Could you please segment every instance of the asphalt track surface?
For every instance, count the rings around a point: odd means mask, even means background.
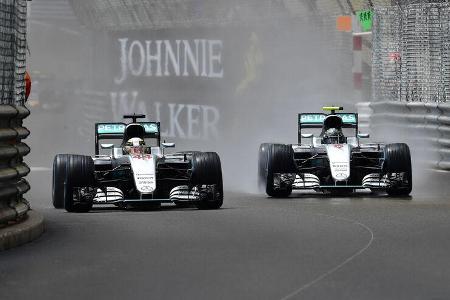
[[[423,196],[392,199],[362,193],[351,197],[330,198],[317,194],[302,194],[286,199],[272,199],[261,195],[227,192],[223,208],[215,211],[201,211],[194,209],[176,209],[171,205],[155,211],[126,211],[113,208],[102,208],[86,214],[73,214],[51,208],[50,199],[50,172],[36,168],[29,177],[33,186],[48,187],[33,190],[33,207],[46,217],[46,232],[40,239],[21,247],[0,253],[0,299],[260,299],[450,299],[450,201],[444,197],[434,198]]]

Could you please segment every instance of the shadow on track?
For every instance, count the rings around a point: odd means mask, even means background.
[[[92,208],[89,212],[81,214],[85,214],[111,213],[122,212],[124,213],[129,212],[143,212],[141,213],[150,212],[177,212],[175,211],[196,212],[204,211],[206,212],[226,210],[235,209],[234,207],[224,207],[217,210],[200,210],[195,207],[180,207],[173,205],[164,205],[160,207],[156,208],[134,207],[123,208],[110,205],[106,204]]]

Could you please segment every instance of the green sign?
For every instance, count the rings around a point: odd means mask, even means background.
[[[372,30],[373,20],[373,12],[370,10],[363,10],[357,12],[356,15],[361,25],[362,31],[370,31]]]

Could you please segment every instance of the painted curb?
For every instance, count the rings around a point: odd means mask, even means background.
[[[0,251],[5,250],[22,245],[29,242],[34,240],[41,236],[44,231],[44,220],[43,215],[35,211],[29,211],[25,220],[20,223],[16,224],[0,229]]]

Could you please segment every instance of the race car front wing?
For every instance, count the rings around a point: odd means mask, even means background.
[[[313,174],[308,173],[296,174],[285,174],[275,173],[274,176],[274,185],[275,189],[277,189],[292,185],[292,189],[296,190],[315,189],[331,189],[342,188],[365,189],[386,189],[391,185],[391,181],[386,175],[382,175],[378,173],[372,173],[365,176],[362,181],[361,185],[349,185],[344,182],[340,182],[333,185],[321,185],[319,177]]]

